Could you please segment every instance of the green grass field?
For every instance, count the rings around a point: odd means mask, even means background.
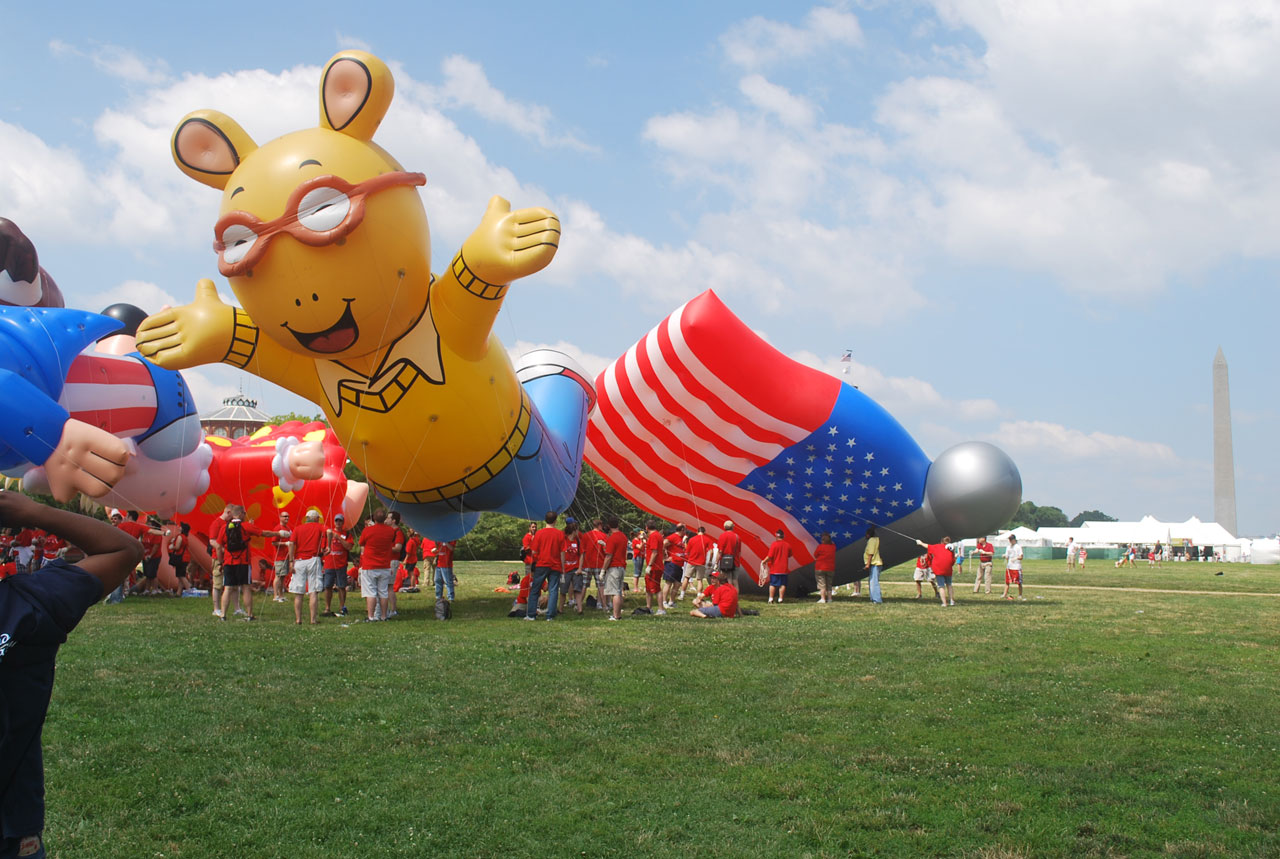
[[[435,622],[429,594],[402,597],[400,618],[381,624],[293,626],[291,607],[259,601],[260,624],[216,623],[207,600],[143,598],[93,609],[64,648],[45,738],[49,810],[47,842],[54,857],[605,856],[1278,856],[1280,846],[1280,568],[1173,564],[1163,571],[1115,570],[1108,561],[1070,575],[1048,561],[1028,563],[1028,602],[1009,603],[959,587],[955,609],[914,599],[907,566],[888,571],[882,607],[841,595],[835,604],[746,602],[762,615],[730,621],[693,621],[686,612],[609,624],[601,612],[547,626],[506,619],[511,596],[492,592],[513,564],[459,563],[460,599],[452,622]],[[1155,588],[1184,593],[1041,588],[1034,585]]]

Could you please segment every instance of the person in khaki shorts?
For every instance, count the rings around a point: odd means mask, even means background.
[[[211,594],[213,598],[213,615],[221,617],[221,597],[225,582],[223,564],[223,547],[225,531],[225,523],[230,517],[230,505],[227,505],[219,516],[214,519],[210,527],[209,540],[209,545],[211,560]]]
[[[988,537],[984,536],[978,540],[975,549],[978,561],[973,592],[978,593],[980,584],[985,582],[985,594],[991,594],[991,579],[994,551],[994,547],[989,541]]]
[[[603,592],[605,599],[612,599],[611,612],[608,619],[615,622],[621,618],[624,597],[623,590],[626,573],[627,535],[620,528],[620,521],[617,516],[610,514],[605,521],[605,543],[603,549]]]

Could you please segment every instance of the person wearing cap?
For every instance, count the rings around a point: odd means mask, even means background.
[[[789,574],[789,564],[792,554],[791,549],[785,538],[785,532],[779,528],[775,533],[776,540],[771,544],[764,562],[768,574],[769,592],[768,603],[783,603]]]
[[[722,533],[716,540],[718,558],[717,567],[720,572],[728,574],[723,578],[729,583],[736,586],[736,572],[740,565],[741,539],[734,531],[734,523],[728,519],[724,524]],[[731,564],[725,559],[731,559]]]
[[[1010,544],[1005,556],[1006,564],[1005,584],[1002,597],[1007,600],[1013,599],[1009,592],[1010,584],[1017,584],[1019,599],[1026,600],[1023,596],[1023,587],[1021,573],[1023,554],[1022,547],[1018,545],[1016,536],[1011,532],[1007,537]]]
[[[728,574],[712,571],[709,586],[695,598],[694,608],[690,613],[691,617],[702,619],[707,618],[735,618],[738,611],[738,590],[726,581]]]
[[[302,605],[304,596],[308,598],[310,624],[318,624],[318,595],[323,586],[323,547],[326,531],[320,520],[320,511],[312,509],[307,511],[304,523],[291,532],[290,539],[295,548],[293,573],[288,589],[293,596],[296,624],[302,624]]]
[[[345,528],[345,518],[341,513],[334,516],[333,526],[326,531],[326,546],[323,563],[322,584],[325,594],[325,617],[347,616],[348,612],[346,605],[346,600],[349,583],[347,570],[348,566],[349,553],[354,547],[349,531]],[[332,603],[335,589],[338,593],[340,609],[338,613],[333,612]]]

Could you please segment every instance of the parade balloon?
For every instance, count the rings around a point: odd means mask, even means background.
[[[282,512],[288,512],[295,523],[302,523],[308,510],[318,510],[324,522],[330,522],[336,514],[343,514],[349,523],[358,523],[368,495],[367,484],[347,479],[344,469],[348,457],[333,431],[321,422],[290,422],[277,426],[267,426],[250,435],[235,439],[212,435],[204,439],[213,452],[208,492],[200,498],[193,510],[176,518],[191,525],[193,555],[207,556],[208,535],[213,521],[230,502],[245,506],[247,518],[272,531]],[[252,567],[256,570],[257,558],[274,558],[264,537],[250,538]],[[294,482],[280,473],[304,472],[310,477]],[[285,460],[290,457],[307,462],[285,467]]]
[[[391,103],[394,87],[388,66],[372,55],[351,49],[334,56],[321,72],[319,125],[258,145],[234,120],[214,110],[196,111],[180,121],[171,139],[174,161],[187,176],[224,193],[213,236],[219,272],[228,279],[241,307],[223,304],[212,281],[200,281],[193,304],[156,313],[142,324],[137,342],[143,355],[172,370],[219,362],[246,369],[319,405],[380,498],[424,534],[439,541],[457,538],[471,529],[484,509],[533,519],[568,506],[577,488],[586,419],[594,399],[591,383],[566,355],[540,353],[513,365],[492,329],[510,283],[545,268],[558,250],[560,221],[547,209],[511,210],[508,202],[494,196],[476,228],[438,276],[432,274],[427,217],[416,188],[427,181],[422,173],[408,171],[371,139]]]
[[[0,217],[0,306],[47,307],[64,307],[64,299],[55,281],[39,264],[38,255],[34,245],[15,223]]]
[[[867,526],[878,525],[883,563],[888,567],[918,555],[917,538],[933,543],[946,536],[956,539],[988,533],[1009,520],[1021,502],[1021,480],[1015,465],[1003,452],[985,442],[967,442],[945,451],[933,462],[897,420],[865,394],[833,376],[790,359],[759,338],[709,290],[675,311],[596,378],[599,401],[588,428],[587,461],[610,483],[637,506],[671,522],[705,526],[714,535],[730,520],[743,543],[743,559],[753,571],[780,527],[793,545],[793,586],[803,591],[813,586],[812,557],[822,532],[830,532],[837,547],[837,583],[863,577],[862,551]]]

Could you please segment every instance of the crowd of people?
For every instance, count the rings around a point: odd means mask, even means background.
[[[376,622],[397,617],[397,593],[418,593],[424,577],[445,607],[455,599],[454,542],[432,542],[404,523],[398,512],[377,508],[356,532],[339,513],[326,524],[314,509],[298,524],[283,510],[271,529],[249,520],[242,504],[230,503],[214,521],[208,536],[209,571],[192,562],[190,528],[141,518],[137,512],[112,512],[111,524],[138,542],[144,557],[139,569],[107,597],[118,603],[126,594],[209,593],[218,621],[236,615],[253,622],[255,593],[279,603],[293,602],[295,624],[349,616],[348,594],[358,587],[365,604],[363,621]],[[621,620],[627,591],[644,598],[632,614],[663,616],[692,596],[692,618],[733,617],[739,615],[738,576],[745,571],[766,591],[768,604],[786,602],[794,549],[784,529],[776,531],[758,571],[742,569],[742,540],[729,520],[713,538],[702,524],[662,528],[656,520],[629,535],[615,515],[596,519],[588,527],[549,511],[543,523],[531,523],[521,545],[525,571],[507,583],[517,592],[509,616],[552,621],[566,612],[604,611],[612,621]],[[923,598],[926,581],[943,606],[954,606],[954,577],[963,576],[964,546],[948,537],[934,544],[917,541],[922,549],[914,569],[917,599]],[[68,551],[65,541],[32,528],[8,529],[0,536],[0,575],[30,571]],[[823,533],[813,555],[818,604],[832,603],[835,593],[836,547],[830,533]],[[866,530],[862,557],[870,602],[882,603],[880,539],[873,525]],[[982,588],[990,595],[995,549],[984,536],[972,551],[975,594]],[[1002,598],[1022,598],[1022,549],[1010,533]],[[166,591],[156,583],[163,549],[174,572],[177,588]],[[252,569],[250,539],[266,539],[269,553]],[[854,597],[862,596],[861,580],[847,586]]]

